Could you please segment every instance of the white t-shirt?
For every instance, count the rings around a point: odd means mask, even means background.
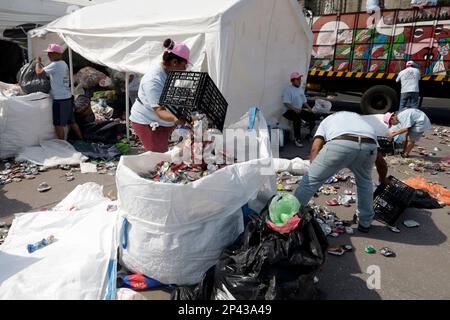
[[[343,112],[339,112],[329,116],[322,121],[319,126],[314,137],[321,136],[327,141],[333,140],[333,139],[342,135],[351,135],[362,136],[374,139],[376,142],[377,138],[376,130],[359,115],[359,114],[351,112]]]
[[[302,87],[298,87],[298,88],[291,84],[285,90],[282,97],[283,103],[287,103],[291,104],[294,108],[302,110],[303,106],[307,101],[305,94],[304,88]],[[286,111],[289,110],[287,107],[285,107]]]
[[[58,100],[69,99],[72,95],[70,89],[70,84],[69,69],[67,65],[64,61],[61,60],[52,62],[47,66],[43,68],[45,72],[50,78],[51,89],[50,93],[54,100]]]
[[[136,123],[147,125],[156,122],[161,126],[166,127],[170,127],[175,126],[175,123],[165,121],[159,118],[153,109],[159,106],[159,100],[161,95],[167,78],[167,74],[159,63],[151,67],[149,71],[145,74],[140,83],[138,94],[138,96],[141,102],[137,101],[133,103],[130,116],[130,120]]]
[[[397,114],[397,117],[400,123],[399,124],[400,128],[410,128],[409,132],[418,133],[422,133],[426,131],[431,130],[432,128],[431,122],[424,112],[417,109],[410,108],[403,111]]]
[[[360,117],[367,123],[374,128],[377,137],[388,137],[389,133],[389,129],[387,125],[385,124],[383,119],[385,115],[381,114],[376,114],[372,115],[364,115]]]
[[[419,81],[421,80],[421,76],[420,72],[417,68],[409,67],[399,73],[398,78],[397,76],[396,82],[400,82],[401,80],[401,93],[415,92],[419,92]]]

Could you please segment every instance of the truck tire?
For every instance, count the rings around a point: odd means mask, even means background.
[[[370,88],[366,91],[362,97],[361,102],[361,109],[364,114],[376,114],[385,113],[398,106],[399,101],[397,93],[394,89],[384,85],[378,85]]]

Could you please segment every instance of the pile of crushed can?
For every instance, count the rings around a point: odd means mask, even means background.
[[[22,163],[10,161],[4,161],[4,170],[0,172],[0,185],[5,185],[14,182],[20,182],[25,179],[29,180],[33,179],[42,172],[47,171],[44,167],[34,164],[27,162]]]
[[[163,162],[158,163],[152,171],[139,175],[143,178],[157,182],[180,184],[186,184],[196,181],[217,171],[227,166],[227,163],[234,163],[234,157],[231,157],[224,151],[217,155],[213,154],[215,150],[214,142],[212,140],[212,134],[217,133],[217,130],[209,129],[208,121],[205,115],[195,112],[192,116],[193,120],[192,124],[185,125],[177,128],[171,138],[173,140],[172,147],[176,147],[180,150],[191,150],[191,156],[189,161],[184,161],[179,163]],[[210,151],[211,157],[203,158],[203,154],[206,153],[206,149]],[[196,142],[195,137],[203,137],[201,142]],[[221,159],[221,164],[216,164],[219,156]]]
[[[167,183],[182,184],[187,184],[193,182],[211,174],[225,167],[226,165],[205,164],[207,163],[189,165],[184,163],[176,164],[168,162],[161,162],[151,171],[149,173],[141,174],[141,177],[150,180],[157,182]]]

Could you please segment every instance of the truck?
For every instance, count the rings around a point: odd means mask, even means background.
[[[361,109],[364,114],[374,114],[397,110],[399,103],[401,86],[396,80],[399,72],[405,68],[406,62],[412,60],[420,70],[422,75],[420,86],[421,97],[450,98],[450,6],[435,6],[422,9],[401,9],[383,10],[370,14],[366,12],[359,12],[311,17],[310,22],[314,38],[311,61],[306,88],[308,93],[319,94],[340,93],[361,96]]]

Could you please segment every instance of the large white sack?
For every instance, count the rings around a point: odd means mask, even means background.
[[[52,116],[52,100],[48,94],[40,93],[34,93],[23,96],[16,96],[10,97],[0,96],[0,158],[4,158],[16,156],[22,147],[34,146],[38,145],[42,141],[56,138],[53,125]]]
[[[73,299],[82,300],[115,299],[116,291],[116,256],[118,244],[117,229],[117,212],[107,212],[107,206],[113,202],[102,196],[102,187],[94,183],[88,183],[78,187],[56,207],[67,209],[71,202],[77,201],[85,210],[76,210],[36,212],[16,215],[11,228],[5,242],[0,248],[0,299]],[[53,234],[59,240],[30,254],[26,248],[28,244],[34,243]]]
[[[16,158],[16,161],[27,161],[49,168],[61,165],[78,165],[89,159],[74,148],[71,144],[64,140],[56,139],[45,141],[40,142],[40,146],[25,147],[20,152]]]
[[[276,192],[276,180],[271,163],[271,154],[269,137],[266,123],[263,116],[258,112],[255,123],[255,129],[258,133],[258,143],[264,158],[228,166],[195,182],[185,185],[154,182],[140,177],[139,173],[148,172],[160,161],[171,161],[173,154],[161,154],[149,152],[138,156],[125,156],[121,158],[117,171],[116,180],[120,211],[130,224],[125,230],[128,235],[126,249],[120,248],[120,260],[123,265],[132,271],[141,273],[167,284],[185,285],[198,283],[208,268],[215,264],[222,251],[236,239],[243,230],[243,216],[241,207],[248,203],[263,202]],[[240,122],[243,129],[247,129],[249,121],[248,114]],[[264,190],[267,198],[258,197],[260,190]],[[266,175],[261,175],[264,168]]]

